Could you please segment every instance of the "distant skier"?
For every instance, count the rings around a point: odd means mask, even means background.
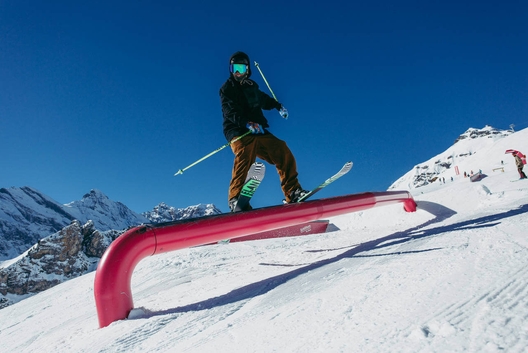
[[[231,179],[228,194],[228,204],[232,213],[235,209],[237,201],[249,169],[258,157],[271,164],[276,166],[280,178],[281,186],[286,202],[290,203],[296,201],[308,191],[303,190],[299,182],[295,158],[285,142],[277,138],[266,129],[270,126],[261,109],[269,110],[278,109],[283,117],[287,117],[287,112],[279,102],[260,90],[256,82],[250,79],[251,73],[249,55],[239,51],[233,54],[230,58],[229,64],[230,76],[220,89],[220,94],[223,117],[223,130],[226,140],[230,141],[250,130],[251,134],[234,142],[230,145],[235,156]],[[243,211],[250,210],[252,206],[248,205]]]
[[[527,177],[523,170],[524,165],[522,159],[516,154],[518,153],[513,152],[512,155],[514,156],[516,165],[520,176],[520,179],[526,179]]]

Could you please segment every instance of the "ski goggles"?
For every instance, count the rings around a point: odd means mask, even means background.
[[[248,68],[249,67],[245,64],[231,64],[230,66],[230,70],[233,74],[234,73],[238,71],[240,74],[244,74],[247,72]]]

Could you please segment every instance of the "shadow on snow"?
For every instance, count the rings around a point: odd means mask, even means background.
[[[210,309],[248,299],[264,294],[293,279],[308,272],[346,258],[357,257],[366,257],[389,256],[432,251],[439,250],[440,248],[403,252],[392,252],[384,254],[363,254],[367,252],[405,243],[411,240],[434,236],[453,231],[494,227],[500,224],[500,220],[528,212],[528,204],[523,205],[516,209],[453,224],[426,229],[424,228],[443,221],[453,216],[456,212],[444,206],[431,202],[419,201],[418,207],[434,215],[434,218],[418,226],[377,239],[356,245],[344,252],[332,258],[321,260],[308,264],[267,264],[263,263],[260,265],[281,266],[289,267],[296,266],[304,266],[292,271],[249,284],[222,295],[195,303],[162,311],[153,311],[143,308],[145,314],[135,318],[147,318],[161,315],[183,313]],[[332,251],[341,249],[327,249],[323,250],[313,250],[309,252],[321,252]]]

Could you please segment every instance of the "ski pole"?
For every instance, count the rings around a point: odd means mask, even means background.
[[[269,90],[273,96],[273,97],[278,103],[278,100],[271,88],[262,71],[260,68],[259,64],[255,61],[254,63],[257,68],[259,71]],[[282,107],[279,112],[281,116],[285,119],[288,119],[288,114],[287,110],[283,107]]]
[[[254,63],[260,73],[268,88],[273,96],[273,97],[277,102],[278,100],[275,95],[271,88],[262,71],[259,66],[259,64],[255,61]]]
[[[213,155],[230,145],[232,143],[237,141],[250,134],[251,132],[250,130],[242,135],[232,140],[226,144],[222,146],[198,160],[184,168],[179,170],[173,175],[175,176],[181,174],[188,169],[208,158]]]

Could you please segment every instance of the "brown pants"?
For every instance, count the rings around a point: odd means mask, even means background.
[[[251,165],[255,162],[257,157],[264,160],[270,164],[275,165],[280,178],[281,186],[282,190],[287,202],[290,202],[289,194],[294,190],[300,187],[297,177],[298,177],[295,158],[285,142],[270,134],[264,135],[249,135],[231,144],[231,148],[235,156],[228,196],[228,200],[238,196],[240,193]]]

